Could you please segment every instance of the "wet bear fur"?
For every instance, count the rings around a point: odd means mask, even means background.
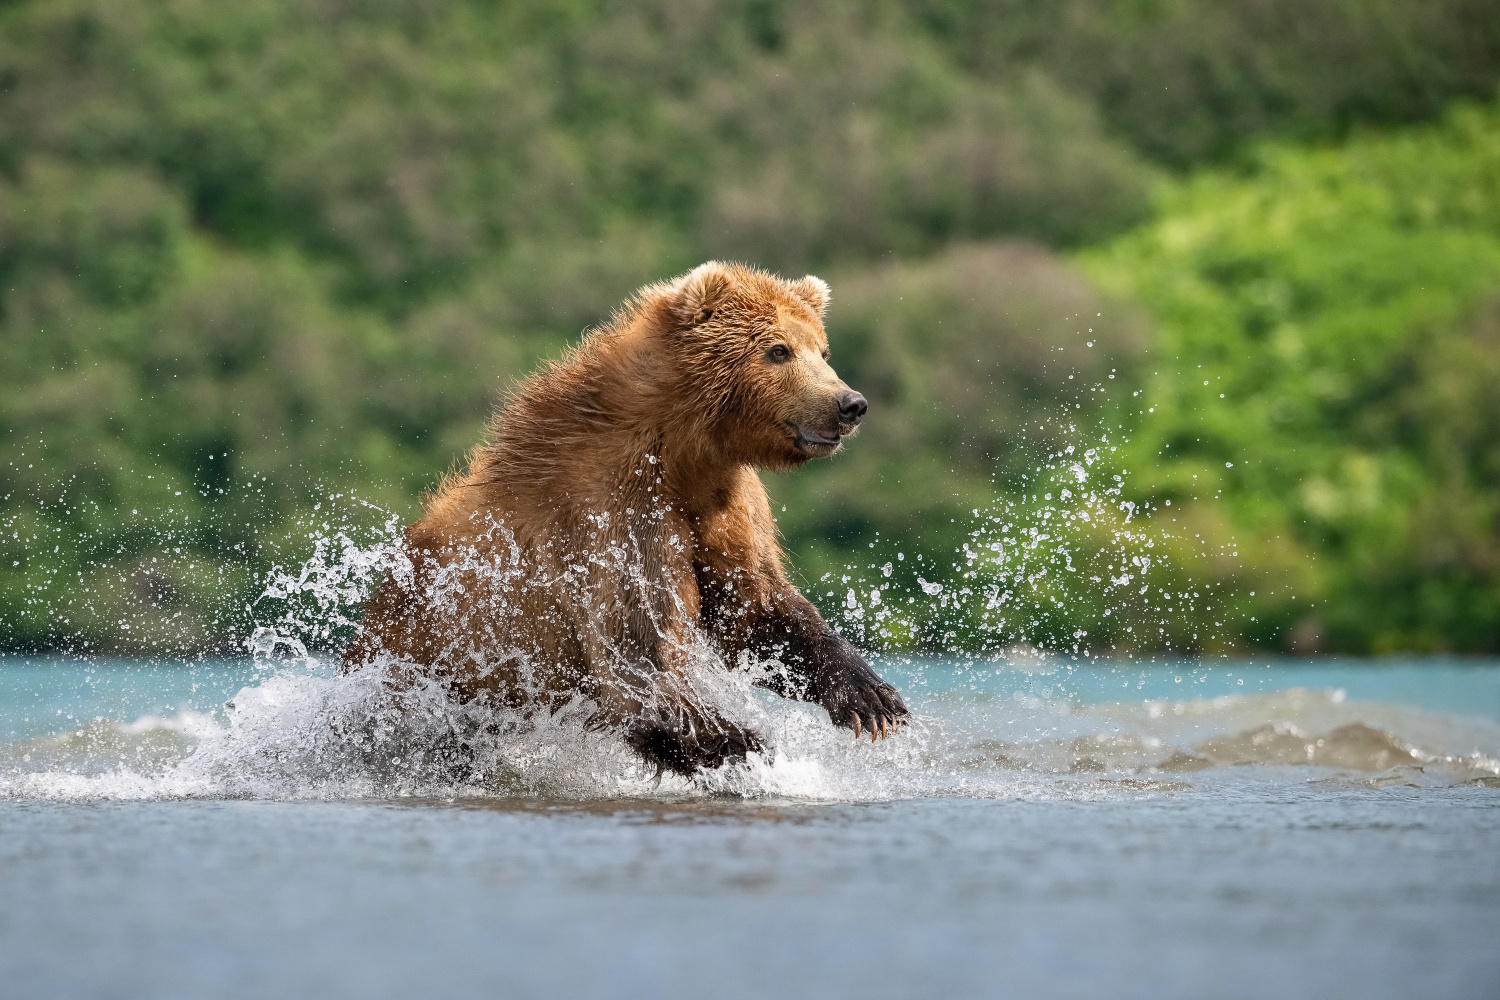
[[[494,418],[487,441],[427,499],[423,516],[404,533],[402,555],[368,602],[362,628],[345,655],[347,670],[387,657],[448,686],[457,697],[553,711],[586,698],[593,725],[617,727],[632,747],[657,766],[687,775],[763,749],[758,735],[727,720],[695,693],[687,665],[696,641],[711,642],[730,670],[752,661],[777,665],[760,682],[784,695],[819,703],[836,725],[883,737],[908,716],[901,698],[790,583],[759,469],[787,470],[837,451],[863,415],[865,403],[829,367],[823,320],[829,288],[814,276],[790,282],[748,266],[710,262],[673,281],[646,287],[560,361],[549,363],[522,383]]]

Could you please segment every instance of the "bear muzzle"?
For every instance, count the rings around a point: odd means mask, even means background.
[[[814,457],[826,457],[838,450],[844,438],[856,430],[868,409],[868,402],[862,394],[848,389],[837,397],[835,404],[834,427],[822,429],[791,421],[787,424],[794,432],[797,450]]]

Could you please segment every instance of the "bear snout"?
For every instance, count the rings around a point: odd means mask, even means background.
[[[852,427],[856,426],[860,423],[868,409],[868,403],[864,395],[849,389],[838,398],[837,403],[840,424]]]

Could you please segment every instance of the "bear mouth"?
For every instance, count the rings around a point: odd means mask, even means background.
[[[843,434],[836,432],[831,435],[789,422],[795,434],[795,443],[799,450],[814,455],[829,455],[838,449],[842,442]]]

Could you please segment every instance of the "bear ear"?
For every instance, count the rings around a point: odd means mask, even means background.
[[[733,287],[733,280],[727,266],[717,261],[710,261],[697,267],[677,281],[672,306],[673,312],[686,328],[696,326],[707,321],[720,306],[728,299]]]
[[[820,278],[812,275],[807,275],[791,284],[791,289],[799,298],[803,299],[820,319],[825,315],[830,297],[830,290],[828,284]]]

